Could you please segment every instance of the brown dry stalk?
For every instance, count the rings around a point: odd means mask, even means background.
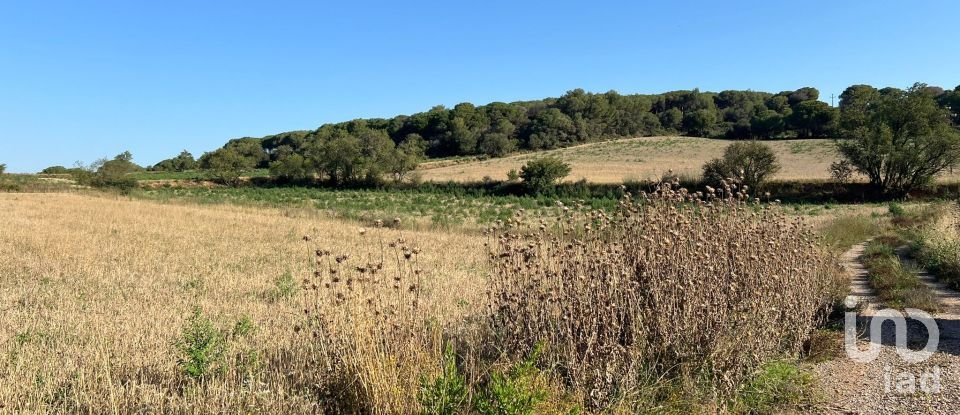
[[[511,356],[521,356],[540,343],[546,348],[544,365],[555,368],[592,408],[600,408],[617,399],[642,394],[648,378],[674,378],[692,382],[705,379],[710,399],[728,399],[756,367],[771,358],[798,352],[818,317],[832,301],[830,294],[837,281],[837,264],[815,244],[814,234],[797,220],[786,217],[777,206],[753,204],[732,184],[719,191],[693,194],[666,185],[654,194],[624,197],[614,215],[577,206],[566,208],[567,214],[553,222],[543,220],[535,227],[520,213],[512,221],[491,230],[491,258],[495,269],[489,292],[491,328]]]

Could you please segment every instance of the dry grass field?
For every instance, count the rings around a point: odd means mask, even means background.
[[[469,388],[487,388],[493,373],[514,373],[514,353],[490,360],[491,353],[508,344],[516,353],[545,341],[556,345],[542,357],[568,369],[519,380],[509,388],[540,388],[536,413],[558,413],[578,407],[608,414],[613,391],[628,392],[616,413],[632,413],[647,405],[677,405],[667,412],[685,413],[703,399],[717,399],[739,412],[750,412],[753,404],[733,395],[769,359],[793,355],[829,292],[831,259],[811,244],[808,230],[778,209],[742,214],[719,205],[698,213],[683,213],[670,206],[689,196],[672,192],[641,217],[616,219],[596,211],[573,212],[562,222],[570,241],[504,227],[487,237],[455,229],[439,232],[360,227],[357,222],[326,218],[319,210],[162,203],[98,194],[0,194],[0,304],[4,306],[0,330],[4,353],[0,361],[0,413],[316,413],[341,404],[350,412],[413,413],[423,404],[420,379],[442,376],[444,344],[456,345]],[[744,340],[732,330],[703,330],[701,314],[680,304],[699,304],[720,309],[734,301],[742,312],[713,316],[714,327],[746,325],[770,335],[752,337],[754,349],[737,348]],[[606,344],[594,351],[566,345],[561,336],[592,329]],[[719,291],[690,280],[714,274],[715,266],[742,279]],[[777,296],[790,313],[761,314],[763,302],[744,302],[744,296]],[[654,264],[658,276],[621,284],[611,282]],[[631,379],[616,387],[592,375],[602,369]],[[189,363],[215,352],[222,356],[196,375]],[[523,285],[528,275],[554,275],[568,282]],[[689,384],[681,380],[723,370],[723,377],[703,378],[713,386]],[[587,311],[600,301],[633,303],[630,313],[613,306]],[[741,242],[727,246],[709,238],[719,232]],[[633,231],[664,241],[679,237],[676,243],[648,244]],[[581,275],[605,275],[601,291]],[[596,318],[597,327],[577,327],[578,316]],[[763,276],[794,274],[786,286]],[[793,246],[771,262],[772,248]],[[492,243],[498,253],[488,258],[484,243]],[[656,340],[666,332],[676,337],[668,344]],[[562,323],[545,317],[568,312]],[[720,259],[732,256],[741,258],[737,264]],[[629,348],[616,344],[630,335]],[[557,294],[567,299],[559,303],[549,299]],[[566,289],[580,283],[591,289]],[[659,291],[652,299],[641,293]],[[487,315],[493,309],[510,311]]]
[[[283,275],[292,275],[294,287],[314,270],[312,251],[318,247],[357,255],[369,241],[358,234],[358,225],[322,218],[316,211],[243,208],[223,205],[199,207],[70,194],[0,194],[0,327],[4,352],[0,361],[0,413],[292,413],[310,412],[313,405],[289,394],[297,388],[286,374],[302,371],[304,354],[291,353],[295,324],[302,319],[301,302],[297,293],[284,297]],[[198,305],[216,324],[228,326],[248,318],[256,329],[246,342],[257,346],[262,375],[237,381],[211,382],[199,389],[178,369],[178,354],[174,345],[187,318]],[[453,233],[405,232],[405,236],[425,246],[420,259],[436,281],[430,285],[443,292],[440,315],[453,314],[479,302],[483,271],[482,242],[476,237]],[[309,244],[302,239],[305,235],[316,236]]]
[[[676,174],[699,178],[702,167],[708,160],[721,156],[725,148],[734,141],[726,140],[676,136],[672,137],[646,137],[593,143],[567,148],[480,161],[465,161],[459,164],[449,161],[428,162],[421,165],[420,171],[424,180],[441,181],[478,181],[487,176],[493,179],[503,180],[510,169],[519,169],[529,160],[544,155],[556,155],[571,164],[573,170],[566,180],[578,180],[585,177],[589,182],[606,183],[618,183],[628,180],[641,180],[656,179],[672,169]],[[830,178],[829,165],[840,158],[833,141],[821,139],[767,141],[782,165],[781,171],[774,176],[774,180],[824,180]],[[952,174],[944,177],[949,180],[960,180],[960,174]]]

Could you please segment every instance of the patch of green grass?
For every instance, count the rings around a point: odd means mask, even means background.
[[[294,296],[299,290],[299,285],[290,272],[287,272],[274,280],[274,286],[265,293],[264,297],[267,301],[275,303],[286,300]]]
[[[888,210],[891,216],[891,223],[899,229],[908,231],[915,230],[936,222],[947,211],[946,206],[942,203],[932,203],[906,208],[897,203],[892,203],[888,205]]]
[[[775,361],[763,365],[741,391],[735,401],[731,412],[745,414],[778,414],[791,407],[798,407],[815,401],[813,375],[800,367],[797,363],[790,361]]]
[[[826,245],[838,250],[845,250],[854,245],[876,236],[882,232],[882,227],[879,219],[873,217],[862,215],[849,215],[840,217],[832,221],[826,226],[820,232]]]
[[[369,223],[379,220],[389,221],[399,217],[405,224],[424,223],[432,227],[445,228],[472,225],[484,225],[509,219],[515,209],[521,208],[548,216],[555,215],[559,210],[556,204],[557,198],[545,196],[480,196],[460,194],[453,192],[424,192],[404,190],[340,190],[306,187],[284,187],[268,188],[258,187],[172,188],[141,189],[135,196],[153,200],[181,200],[199,203],[226,203],[284,208],[293,207],[311,207],[337,217]],[[592,199],[585,202],[593,208],[611,209],[616,203],[616,199]],[[571,198],[560,198],[566,204],[571,205],[576,201]]]
[[[960,241],[950,239],[937,232],[927,231],[917,235],[911,246],[911,254],[921,266],[925,267],[930,272],[939,280],[947,284],[954,289],[960,289]]]
[[[888,238],[880,237],[870,242],[865,249],[862,260],[869,273],[868,277],[871,284],[876,291],[878,298],[890,307],[899,308],[915,308],[931,312],[937,311],[939,305],[936,297],[930,289],[920,281],[915,272],[904,267],[896,253],[894,245],[899,245],[902,241],[896,236]]]

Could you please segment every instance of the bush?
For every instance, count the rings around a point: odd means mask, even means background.
[[[477,411],[482,415],[528,415],[533,413],[537,405],[548,395],[537,382],[537,370],[534,365],[540,352],[535,349],[534,353],[528,358],[513,367],[506,373],[493,373],[485,391],[479,396],[476,406]]]
[[[222,372],[224,368],[224,357],[226,353],[226,336],[213,324],[209,318],[205,317],[200,309],[196,308],[182,329],[181,337],[176,343],[176,347],[181,356],[178,362],[184,374],[196,380],[202,381]]]
[[[242,173],[247,170],[254,168],[257,163],[251,158],[245,157],[231,147],[227,147],[205,154],[201,159],[201,168],[208,171],[214,179],[224,184],[235,185],[239,184],[239,180]]]
[[[159,162],[150,169],[156,171],[178,172],[182,172],[196,169],[198,167],[198,163],[194,158],[192,154],[186,150],[183,150],[178,156]]]
[[[521,168],[520,176],[529,189],[535,192],[539,192],[552,187],[560,180],[570,174],[571,170],[570,165],[555,157],[549,156],[537,159],[529,162]]]
[[[888,212],[895,217],[899,217],[904,216],[906,212],[902,205],[901,205],[897,203],[890,203],[888,206]]]
[[[443,357],[443,369],[441,374],[431,381],[424,377],[420,378],[421,388],[418,396],[418,400],[421,406],[421,415],[453,415],[458,414],[467,402],[467,386],[465,377],[460,373],[456,365],[456,356],[452,346],[448,346]]]
[[[131,174],[143,169],[132,162],[132,156],[129,152],[125,152],[110,160],[102,159],[97,161],[87,168],[79,167],[71,170],[76,181],[80,184],[98,188],[107,188],[119,190],[121,192],[126,193],[138,187],[138,181]]]
[[[242,347],[239,341],[251,335],[256,329],[254,324],[250,319],[245,317],[238,320],[230,330],[218,328],[197,306],[185,323],[181,331],[180,337],[174,344],[179,354],[178,363],[183,373],[190,378],[202,382],[224,374],[231,367],[239,371],[249,373],[256,369],[258,362],[257,353],[248,347]],[[232,367],[227,358],[232,353],[236,355],[237,360]]]
[[[831,178],[837,183],[842,184],[846,184],[850,182],[854,173],[854,167],[848,160],[844,159],[842,160],[833,162],[830,166],[830,170]]]
[[[40,173],[43,174],[70,174],[72,170],[65,168],[67,167],[56,165],[58,166],[51,166],[43,169]]]
[[[754,141],[748,142],[736,142],[727,147],[722,158],[714,159],[706,163],[703,167],[703,179],[707,184],[720,185],[726,178],[731,178],[753,189],[757,189],[768,179],[780,170],[780,166],[772,149],[767,145]]]

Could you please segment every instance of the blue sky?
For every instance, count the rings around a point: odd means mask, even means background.
[[[387,117],[465,101],[478,103],[554,97],[577,87],[596,92],[651,93],[698,87],[702,90],[749,89],[776,92],[810,85],[820,89],[822,100],[854,83],[906,87],[916,81],[952,88],[960,83],[960,48],[955,29],[960,1],[806,1],[802,2],[630,1],[559,2],[555,1],[412,2],[158,1],[0,1],[0,160],[12,172],[32,172],[53,164],[68,165],[130,150],[139,164],[149,165],[186,149],[198,156],[235,137],[263,135],[363,117]]]

